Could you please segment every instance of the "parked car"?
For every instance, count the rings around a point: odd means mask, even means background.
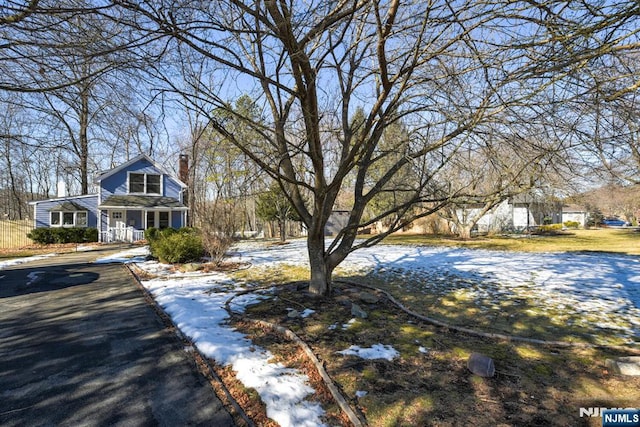
[[[606,226],[615,227],[624,227],[629,225],[629,223],[618,218],[607,218],[602,220],[602,225]]]

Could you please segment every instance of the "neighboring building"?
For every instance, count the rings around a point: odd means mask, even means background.
[[[553,224],[562,222],[562,203],[555,201],[550,201],[526,194],[521,194],[511,198],[509,202],[512,212],[512,225],[514,229],[519,230],[529,227],[539,226],[545,224]]]
[[[512,226],[513,220],[512,216],[513,212],[511,206],[507,201],[503,201],[479,219],[476,224],[474,231],[483,233],[499,231],[507,229]],[[479,204],[476,206],[470,206],[468,209],[467,216],[470,217],[476,216],[483,207],[484,206]],[[458,215],[461,216],[462,212],[458,212]]]
[[[93,227],[98,229],[100,242],[133,241],[144,239],[144,229],[153,227],[158,228],[180,228],[187,225],[187,208],[184,203],[186,184],[166,172],[146,155],[143,154],[117,167],[97,175],[98,194],[78,196],[64,196],[60,194],[58,198],[32,202],[34,209],[35,227]]]
[[[585,227],[586,223],[587,223],[588,213],[585,208],[578,205],[571,204],[562,206],[562,223],[569,221],[573,221],[579,223],[581,227]]]
[[[563,215],[560,204],[555,202],[548,202],[540,201],[528,195],[518,195],[505,200],[481,217],[476,224],[474,231],[483,232],[498,232],[508,230],[524,230],[544,224],[546,218],[549,223],[559,223],[563,221]],[[466,214],[467,217],[473,217],[483,206],[479,204],[477,205],[469,205]],[[461,217],[465,214],[459,210],[457,215]]]
[[[350,211],[346,210],[333,210],[325,226],[325,236],[335,236],[343,229],[347,226],[350,213]]]

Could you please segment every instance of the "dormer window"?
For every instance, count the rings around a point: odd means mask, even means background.
[[[129,193],[150,194],[161,194],[161,175],[157,174],[135,173],[129,173]]]

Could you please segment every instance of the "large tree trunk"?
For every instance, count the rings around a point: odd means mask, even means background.
[[[331,283],[333,268],[328,264],[328,260],[325,255],[324,236],[323,229],[319,232],[313,233],[310,231],[307,240],[308,251],[311,276],[309,286],[309,293],[319,296],[325,296],[330,294],[332,289]]]
[[[281,219],[278,221],[279,225],[280,237],[280,241],[284,243],[286,240],[286,227],[287,223],[286,219]]]
[[[9,214],[9,219],[16,219],[23,220],[22,205],[22,198],[18,189],[14,172],[14,167],[12,163],[12,154],[10,150],[10,139],[8,138],[5,143],[6,151],[6,159],[7,169],[9,177],[12,197],[12,199],[6,200],[6,205],[8,209],[6,213]],[[12,206],[17,212],[17,217],[16,212],[12,212]]]
[[[459,237],[460,238],[464,240],[470,240],[472,236],[471,235],[473,224],[464,224],[466,225],[459,224],[457,227],[457,233]]]

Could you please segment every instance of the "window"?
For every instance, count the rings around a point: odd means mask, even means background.
[[[88,211],[51,211],[50,214],[50,227],[87,227],[88,223]]]
[[[168,228],[169,226],[169,212],[164,211],[160,211],[162,212],[159,212],[159,228]]]
[[[147,187],[146,188],[146,193],[155,194],[159,194],[161,193],[160,182],[160,175],[146,175],[147,182],[146,183]]]
[[[72,226],[74,225],[74,221],[75,213],[73,212],[63,212],[63,226]]]
[[[146,227],[147,229],[155,227],[155,212],[147,212],[146,215]]]
[[[129,193],[145,193],[145,174],[137,174],[131,173],[129,176]]]
[[[60,224],[60,218],[61,212],[51,212],[50,215],[51,213],[50,225],[53,226],[59,226]]]
[[[161,175],[155,174],[133,173],[129,173],[129,193],[157,194],[161,194]]]
[[[86,227],[87,225],[87,212],[76,212],[76,226],[79,227]]]
[[[158,228],[166,228],[170,227],[170,211],[146,211],[146,229],[153,227]]]

